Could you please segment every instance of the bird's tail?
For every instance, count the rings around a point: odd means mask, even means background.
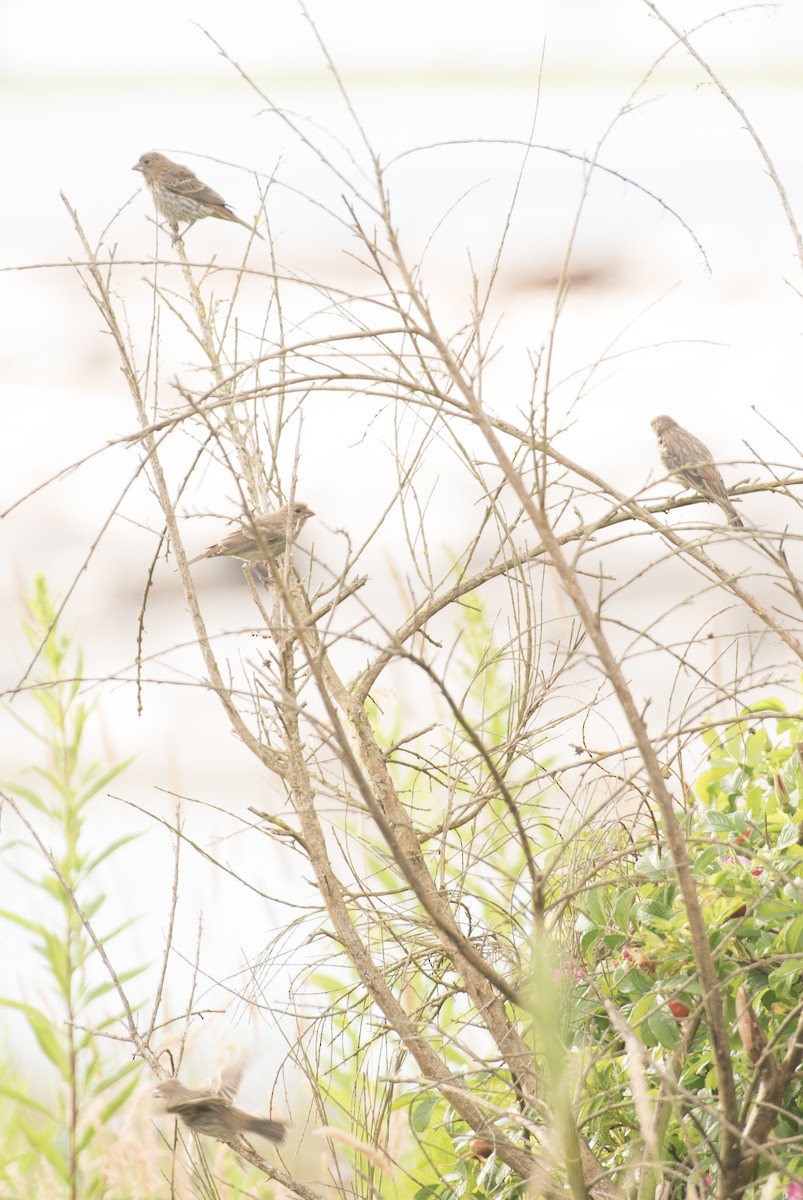
[[[225,207],[222,214],[224,218],[237,223],[249,230],[255,236],[261,240],[264,240],[263,235],[255,228],[247,222],[240,218],[227,207]]]
[[[744,528],[744,523],[732,504],[729,501],[723,500],[719,503],[727,516],[730,524],[735,527]]]
[[[247,1131],[261,1136],[278,1145],[283,1141],[286,1134],[286,1126],[284,1122],[255,1117],[250,1117],[246,1126]]]

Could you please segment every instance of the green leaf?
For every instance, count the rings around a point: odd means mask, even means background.
[[[18,783],[7,781],[2,785],[14,795],[30,804],[41,812],[46,812],[47,808],[38,793]]]
[[[669,1011],[666,1007],[660,1006],[651,1013],[648,1019],[648,1026],[656,1041],[667,1049],[672,1049],[677,1045],[681,1035],[679,1022]]]
[[[766,753],[771,747],[765,730],[761,728],[747,737],[745,745],[745,761],[753,768],[757,767]]]
[[[439,1095],[426,1095],[413,1105],[411,1111],[411,1123],[413,1130],[417,1133],[422,1133],[428,1128],[433,1114],[438,1107],[443,1101]]]
[[[55,1119],[50,1110],[30,1097],[16,1089],[4,1084],[0,1083],[0,1094],[5,1096],[17,1105],[23,1106],[46,1117],[51,1120]]]
[[[787,953],[798,955],[803,948],[803,914],[799,916],[788,925],[784,932],[784,942]]]
[[[94,781],[80,796],[79,803],[83,806],[94,796],[110,783],[116,777],[130,765],[131,759],[128,759],[114,766]],[[131,835],[135,837],[140,835]]]
[[[0,918],[5,919],[29,931],[35,933],[39,936],[44,939],[47,933],[45,926],[27,919],[16,913],[6,910],[0,910]]]
[[[100,1079],[91,1089],[90,1095],[93,1099],[103,1094],[103,1092],[113,1088],[133,1074],[133,1086],[136,1086],[142,1067],[142,1061],[127,1060],[115,1072]]]
[[[662,902],[656,898],[643,902],[639,910],[639,923],[648,923],[653,920],[666,922],[670,922],[675,914],[673,908]]]
[[[721,742],[718,731],[714,728],[706,728],[701,731],[701,736],[704,743],[709,750],[713,751],[721,748]]]
[[[141,838],[144,833],[138,832],[118,838],[108,846],[98,853],[94,859],[87,860],[87,873],[90,874],[107,858],[121,848]]]
[[[29,1004],[0,997],[0,1006],[12,1009],[20,1012],[25,1016],[32,1031],[44,1053],[57,1068],[64,1079],[70,1078],[66,1054],[53,1031],[51,1020],[36,1008]]]
[[[799,832],[797,825],[791,822],[783,826],[777,839],[776,845],[779,849],[783,849],[789,846],[797,843]]]
[[[784,920],[792,915],[792,905],[789,903],[785,903],[780,900],[767,899],[761,901],[759,905],[755,908],[754,917],[759,921],[765,923],[771,923],[779,919]]]
[[[22,1125],[26,1137],[32,1146],[44,1156],[61,1179],[66,1183],[69,1177],[68,1165],[63,1154],[59,1152],[51,1129],[38,1129],[23,1121]]]
[[[664,879],[671,870],[671,862],[663,857],[658,846],[652,846],[640,855],[635,864],[635,868],[638,873],[649,879]]]
[[[622,994],[635,999],[650,993],[654,986],[654,980],[635,967],[628,970],[617,986]]]
[[[712,830],[728,833],[734,832],[735,824],[734,814],[726,813],[722,813],[715,810],[709,810],[705,815],[705,821]],[[742,824],[745,824],[742,817]]]
[[[604,901],[608,894],[607,889],[601,888],[593,888],[587,893],[585,906],[588,914],[592,921],[598,926],[607,926],[608,922],[608,917],[604,905]]]
[[[51,1022],[37,1013],[36,1017],[29,1017],[29,1023],[38,1043],[45,1054],[58,1070],[64,1080],[71,1079],[72,1072],[64,1045],[60,1042],[53,1030]]]
[[[613,916],[615,927],[624,934],[628,934],[630,927],[630,918],[637,892],[635,888],[629,888],[624,890],[615,903]]]
[[[137,1071],[133,1078],[128,1081],[125,1086],[120,1088],[107,1105],[101,1110],[100,1119],[102,1124],[106,1123],[116,1114],[131,1095],[139,1083],[139,1071]]]
[[[646,1045],[654,1045],[657,1039],[650,1035],[649,1019],[656,1006],[656,999],[654,993],[646,993],[637,1000],[633,1007],[629,1017],[629,1021]]]
[[[756,713],[763,713],[768,711],[777,713],[785,717],[788,713],[787,706],[780,699],[772,698],[768,699],[757,701],[744,707],[741,712],[746,716]]]

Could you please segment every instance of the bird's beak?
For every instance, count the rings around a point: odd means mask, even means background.
[[[138,163],[132,167],[133,170],[142,172],[142,166]]]

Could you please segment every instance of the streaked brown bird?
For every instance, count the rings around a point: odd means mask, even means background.
[[[188,562],[192,564],[202,559],[220,556],[231,556],[253,563],[261,563],[281,555],[286,547],[288,535],[291,541],[295,538],[306,520],[316,514],[303,503],[297,501],[290,507],[287,503],[274,512],[263,516],[257,516]]]
[[[718,505],[726,514],[729,522],[735,527],[744,527],[743,522],[730,501],[725,484],[709,450],[702,442],[666,415],[660,415],[651,420],[651,426],[657,437],[661,461],[668,472],[675,475],[705,498]]]
[[[237,1144],[246,1132],[256,1134],[276,1144],[280,1144],[286,1135],[286,1123],[254,1116],[233,1106],[232,1100],[239,1086],[243,1071],[243,1064],[239,1063],[224,1070],[218,1086],[209,1085],[196,1089],[188,1088],[175,1079],[164,1080],[154,1090],[154,1097],[165,1102],[167,1112],[177,1116],[192,1133],[208,1136]]]
[[[180,222],[187,222],[184,235],[197,220],[207,217],[213,217],[237,223],[261,238],[259,233],[244,221],[237,217],[220,195],[204,183],[188,168],[155,151],[143,153],[132,169],[141,172],[150,191],[157,211],[166,218],[171,227],[173,244],[180,239],[178,228]]]

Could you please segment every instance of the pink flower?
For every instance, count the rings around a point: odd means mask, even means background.
[[[803,1183],[797,1180],[792,1180],[787,1186],[785,1194],[787,1200],[803,1200]]]

